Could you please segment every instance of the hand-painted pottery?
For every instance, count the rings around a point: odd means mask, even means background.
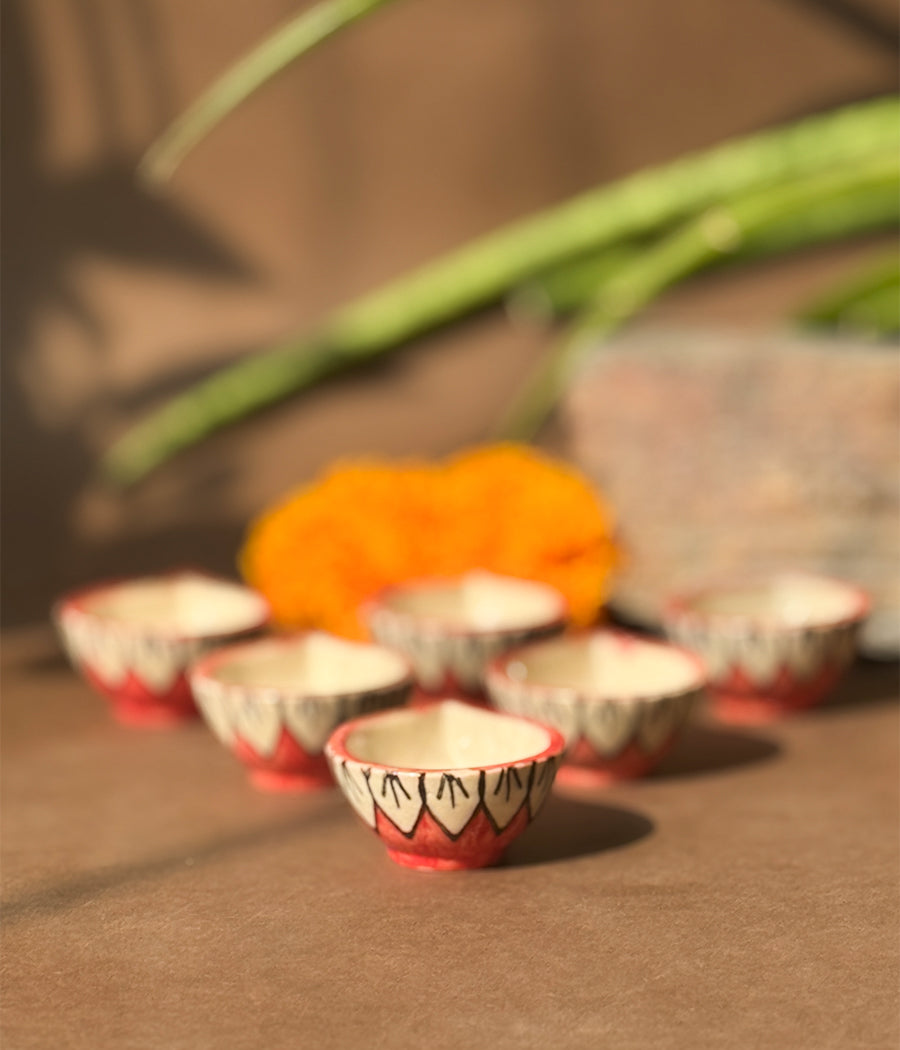
[[[447,700],[421,708],[370,716],[342,725],[327,742],[326,751],[336,781],[357,813],[381,838],[395,863],[420,870],[453,870],[484,867],[498,862],[506,846],[531,823],[550,791],[564,745],[563,737],[555,730],[527,720],[481,709],[468,704]]]
[[[614,630],[597,630],[537,643],[511,652],[494,660],[486,673],[490,699],[499,709],[542,721],[557,728],[568,742],[565,760],[559,774],[559,783],[592,786],[643,775],[655,767],[673,745],[704,685],[705,676],[700,661],[690,653],[669,644]]]
[[[430,579],[411,581],[385,590],[361,610],[375,640],[404,652],[413,664],[419,686],[425,693],[480,698],[484,695],[483,673],[489,660],[500,653],[525,642],[562,633],[566,625],[567,606],[562,594],[546,584],[476,571],[451,579]]]
[[[825,698],[854,657],[857,633],[869,610],[869,599],[859,587],[840,581],[801,573],[786,573],[758,582],[712,587],[670,600],[664,614],[667,632],[685,646],[697,652],[707,665],[714,710],[723,720],[759,724],[818,704]]]
[[[292,636],[262,639],[217,651],[198,662],[189,676],[198,705],[212,731],[248,768],[251,783],[264,790],[283,791],[312,789],[334,784],[323,751],[327,739],[342,722],[359,715],[401,705],[408,699],[413,687],[412,669],[402,655],[376,645],[346,641],[319,631]]]
[[[262,596],[250,589],[201,572],[181,571],[159,576],[134,578],[94,585],[63,597],[54,607],[53,616],[70,659],[87,681],[110,700],[113,714],[121,723],[137,726],[164,726],[197,716],[186,673],[188,667],[202,652],[261,630],[269,621],[269,608]]]

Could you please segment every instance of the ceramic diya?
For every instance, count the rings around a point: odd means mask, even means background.
[[[654,768],[673,745],[704,685],[705,673],[701,663],[694,655],[669,644],[614,630],[596,630],[530,645],[501,656],[488,667],[487,684],[492,703],[501,710],[533,718],[558,728],[568,743],[565,762],[559,773],[559,782],[590,786],[642,775]]]
[[[531,823],[549,793],[565,742],[556,729],[448,699],[426,707],[374,715],[343,724],[331,737],[325,749],[337,783],[361,819],[382,839],[390,856],[397,864],[421,870],[452,870],[484,867],[498,862],[506,846]]]
[[[707,666],[714,709],[724,720],[749,723],[763,722],[817,705],[826,697],[854,657],[857,634],[871,606],[868,597],[857,585],[804,573],[783,573],[760,581],[714,586],[669,600],[663,615],[668,634],[701,655]]]
[[[186,675],[187,667],[206,650],[256,632],[269,622],[269,607],[261,595],[248,588],[198,571],[179,571],[164,575],[125,579],[93,585],[64,596],[54,607],[53,617],[71,661],[93,687],[110,700],[113,714],[122,723],[138,726],[163,726],[195,717],[197,713]]]
[[[527,641],[553,636],[565,630],[568,606],[562,594],[546,584],[474,570],[457,578],[416,580],[386,589],[364,607],[362,613],[375,640],[404,652],[412,662],[420,688],[428,694],[483,698],[485,665],[497,654]]]
[[[402,655],[376,645],[348,641],[320,631],[293,636],[268,638],[222,649],[205,657],[193,669],[189,677],[201,712],[216,737],[247,766],[251,782],[259,789],[277,791],[306,790],[334,784],[323,751],[327,739],[342,722],[359,715],[401,705],[408,699],[413,687],[412,669]]]

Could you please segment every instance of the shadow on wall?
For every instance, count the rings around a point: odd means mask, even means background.
[[[4,512],[1,545],[3,572],[2,621],[8,625],[46,616],[47,595],[66,577],[65,566],[79,564],[79,550],[69,522],[74,501],[92,472],[93,458],[79,420],[57,424],[40,418],[25,383],[29,355],[35,352],[35,328],[42,313],[56,312],[81,329],[92,352],[102,356],[108,348],[105,327],[71,277],[73,260],[93,256],[128,265],[137,264],[234,282],[252,276],[244,264],[170,200],[145,193],[134,181],[135,158],[121,147],[123,125],[108,47],[91,0],[64,0],[71,23],[81,30],[76,44],[90,77],[92,109],[104,147],[101,158],[76,171],[52,172],[40,156],[49,110],[37,64],[37,47],[25,0],[13,0],[3,7],[2,112],[4,147],[2,152],[4,281],[2,320],[2,468]],[[119,13],[130,22],[133,55],[139,61],[145,91],[159,127],[173,116],[153,16],[146,0],[131,0]],[[178,544],[185,557],[211,562],[224,554],[230,564],[239,527],[236,523],[217,538],[206,533]],[[165,556],[166,536],[155,536],[146,560],[150,567]],[[91,393],[84,413],[102,407],[104,396],[100,390]],[[130,564],[113,551],[106,564]]]
[[[481,32],[472,37],[467,14],[447,2],[408,6],[401,32],[373,28],[364,48],[332,51],[328,70],[310,63],[310,78],[283,125],[303,134],[303,161],[274,184],[298,199],[305,252],[294,252],[276,209],[262,225],[275,270],[302,254],[303,262],[287,279],[290,318],[299,288],[320,308],[498,222],[590,184],[780,115],[788,116],[854,92],[872,93],[893,77],[894,28],[863,0],[757,0],[718,11],[704,0],[612,6],[569,0],[556,6],[507,0],[486,6]],[[165,126],[180,106],[163,39],[163,15],[192,8],[156,0],[55,0],[52,5],[12,0],[4,4],[2,89],[5,277],[2,329],[2,620],[7,624],[45,618],[50,595],[94,575],[193,561],[229,570],[244,522],[238,509],[219,510],[238,468],[228,453],[184,464],[174,494],[167,477],[160,480],[173,522],[144,521],[137,498],[128,509],[143,528],[98,547],[77,536],[73,516],[94,466],[89,423],[116,413],[132,417],[156,398],[240,350],[256,333],[219,326],[234,343],[213,349],[214,335],[167,357],[168,365],[130,394],[82,381],[78,408],[54,420],[34,395],[44,351],[67,354],[67,344],[45,336],[48,319],[63,319],[85,346],[61,371],[74,379],[83,363],[124,357],[112,314],[99,311],[79,280],[84,261],[160,271],[244,290],[256,273],[169,197],[149,197],[134,182],[134,91],[153,131]],[[409,388],[429,410],[394,423],[392,452],[422,448],[425,430],[434,448],[461,441],[457,418],[471,407],[448,396],[447,377],[456,376],[459,390],[497,391],[497,412],[507,397],[503,367],[467,337],[468,357],[446,343],[431,358],[453,353],[453,364]],[[397,373],[379,373],[386,411],[363,418],[342,384],[342,416],[331,400],[310,428],[327,418],[335,455],[360,436],[382,438],[382,420],[397,417]],[[90,113],[93,159],[64,169],[46,159],[68,112],[59,102],[72,90]],[[283,485],[321,464],[322,427],[300,449],[295,441]],[[253,25],[303,6],[301,0],[271,0],[266,4],[228,7],[235,24],[258,6],[265,12]],[[422,41],[446,40],[445,69],[458,77],[425,84],[435,57]],[[798,75],[783,83],[771,75],[773,40],[779,54],[796,54]],[[186,501],[217,507],[214,525],[178,517]],[[737,55],[744,59],[733,82],[709,103],[708,82],[726,77]],[[423,87],[415,114],[401,122],[413,75]],[[44,29],[65,41],[64,63],[48,57]],[[239,172],[220,208],[246,206]],[[517,377],[523,339],[509,339],[508,374]],[[259,133],[274,151],[281,148],[281,125],[273,121]],[[833,74],[829,58],[844,52],[849,64]],[[128,92],[118,80],[124,62],[129,68]],[[658,80],[674,86],[661,100]],[[857,62],[863,49],[871,77]],[[191,47],[207,45],[203,29]]]

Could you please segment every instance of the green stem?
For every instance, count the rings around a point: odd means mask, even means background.
[[[900,282],[891,287],[883,287],[872,291],[860,297],[842,311],[836,321],[837,328],[843,332],[856,334],[873,339],[885,339],[900,333]]]
[[[603,248],[600,252],[578,257],[540,274],[509,292],[505,297],[504,305],[510,316],[546,323],[575,311],[591,299],[601,285],[646,248],[646,243],[627,242],[623,244]]]
[[[894,251],[889,257],[867,267],[864,272],[832,289],[801,311],[799,319],[808,325],[853,329],[877,336],[896,332],[900,326],[900,261]]]
[[[329,328],[341,342],[395,344],[500,299],[506,291],[531,275],[569,258],[658,228],[714,202],[755,187],[808,174],[900,146],[900,106],[894,97],[854,106],[784,128],[753,135],[597,189],[485,237],[365,297],[338,313]]]
[[[536,276],[507,295],[504,304],[511,315],[546,323],[578,311],[590,302],[604,283],[646,251],[652,243],[645,240],[604,248],[598,253],[575,258]],[[834,202],[834,207],[819,209],[805,218],[799,245],[797,225],[789,222],[757,234],[742,244],[723,264],[744,264],[776,253],[850,235],[870,232],[897,224],[899,205],[891,185],[866,195],[853,195]],[[892,279],[891,264],[896,272],[899,264],[892,257],[885,273],[884,268],[860,278],[859,293],[870,290],[873,281]],[[811,321],[828,322],[829,297],[809,308]],[[856,283],[835,293],[835,310],[842,306],[845,297],[856,297]],[[811,315],[821,310],[826,312],[820,319]]]
[[[894,150],[863,165],[856,164],[753,193],[707,210],[646,251],[606,283],[528,381],[502,421],[498,431],[500,437],[523,440],[532,438],[568,384],[600,344],[667,288],[699,270],[741,252],[758,255],[819,242],[827,238],[900,221],[900,163]]]
[[[346,26],[384,5],[391,0],[326,0],[302,12],[267,38],[226,72],[170,126],[150,148],[139,165],[139,175],[149,183],[160,183],[170,178],[183,159],[220,121],[281,70]]]
[[[208,434],[343,369],[372,358],[485,305],[498,301],[507,291],[533,275],[573,257],[634,236],[645,235],[713,203],[758,187],[807,175],[841,163],[859,162],[879,151],[896,148],[900,140],[899,101],[892,97],[867,102],[729,143],[590,192],[482,238],[338,311],[319,331],[242,360],[174,399],[124,435],[106,456],[103,465],[106,475],[117,484],[129,484]]]

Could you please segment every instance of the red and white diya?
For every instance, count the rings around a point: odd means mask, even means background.
[[[828,695],[854,657],[859,628],[870,610],[869,598],[858,586],[838,580],[802,573],[784,573],[759,581],[713,586],[671,599],[663,613],[668,634],[701,656],[707,667],[714,710],[723,720],[758,724],[817,705]]]
[[[501,652],[533,640],[557,635],[565,629],[569,611],[563,594],[544,583],[475,570],[456,577],[411,580],[384,590],[362,608],[361,613],[375,640],[403,652],[414,666],[418,685],[426,694],[481,699],[484,695],[484,673],[487,663]]]
[[[198,705],[213,734],[246,765],[251,782],[260,789],[274,791],[305,790],[334,785],[323,750],[329,736],[342,722],[366,713],[403,705],[413,690],[412,670],[402,655],[373,644],[353,642],[317,631],[289,636],[266,638],[222,649],[203,658],[192,670],[190,679]]]
[[[255,591],[222,578],[193,570],[96,584],[68,594],[58,601],[52,613],[63,643],[74,666],[95,689],[109,699],[114,716],[122,723],[135,726],[162,726],[177,723],[198,715],[185,672],[191,663],[206,650],[257,632],[270,621],[269,604]]]
[[[646,774],[657,765],[674,744],[705,684],[705,670],[695,655],[672,645],[621,631],[601,629],[525,646],[497,658],[487,670],[487,685],[491,701],[497,708],[553,725],[567,739],[566,759],[559,773],[559,782],[593,787]]]
[[[525,719],[481,709],[458,701],[446,700],[424,707],[377,714],[345,723],[332,735],[325,748],[336,782],[358,815],[382,839],[392,860],[404,866],[430,872],[487,867],[499,861],[506,846],[532,822],[549,794],[564,746],[562,735],[554,729]]]

